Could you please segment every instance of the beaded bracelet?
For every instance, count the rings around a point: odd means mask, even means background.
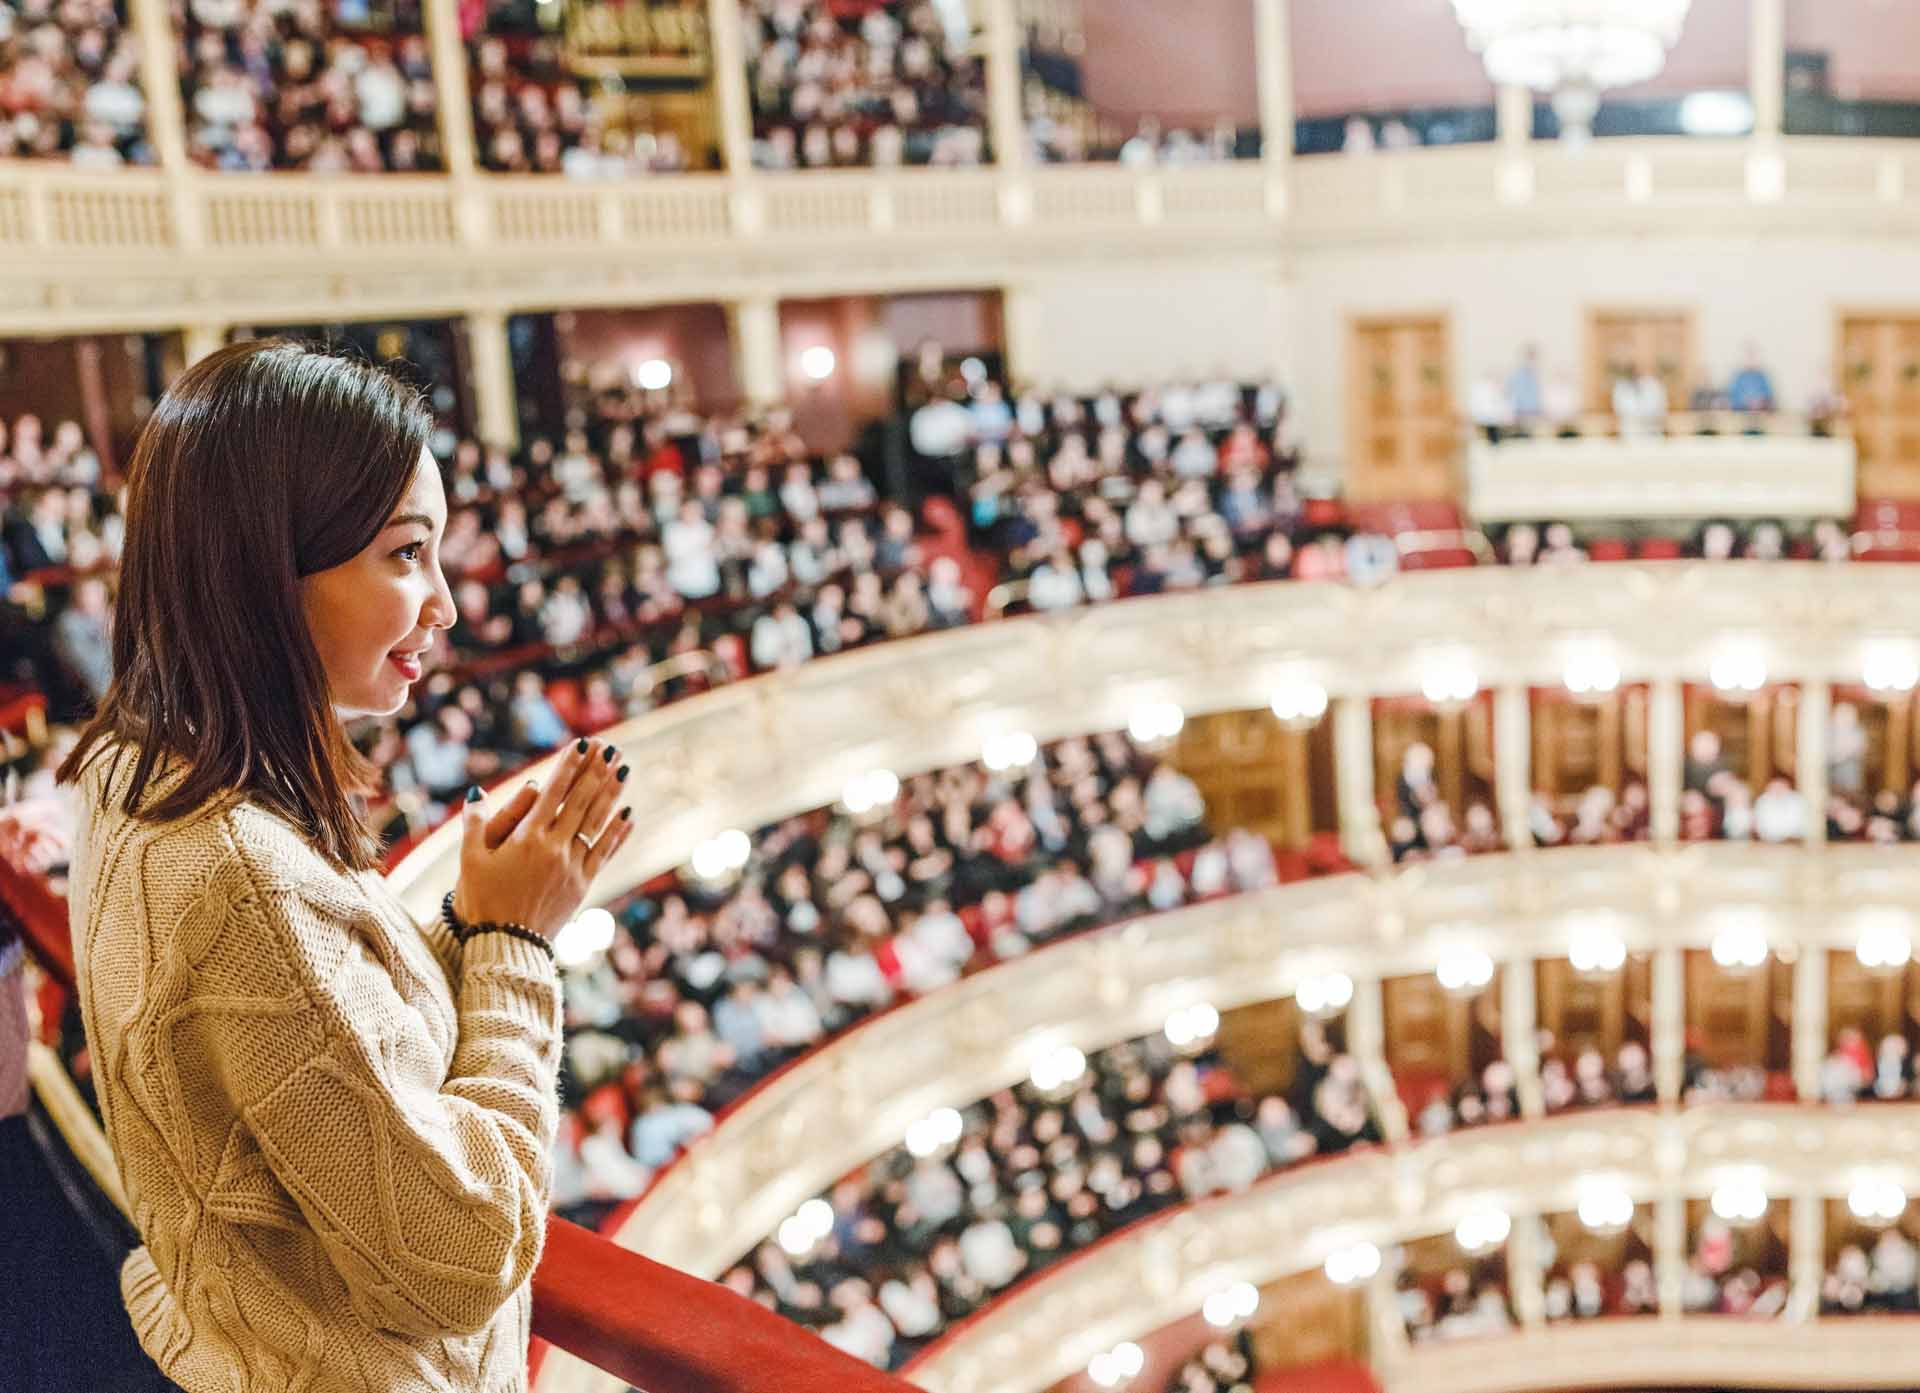
[[[542,948],[551,960],[558,961],[553,946],[547,938],[518,923],[489,921],[466,926],[464,942],[470,942],[472,938],[484,933],[496,932],[523,939]]]
[[[452,937],[458,942],[464,940],[467,928],[457,915],[454,909],[455,892],[450,889],[443,898],[441,909],[441,918]]]

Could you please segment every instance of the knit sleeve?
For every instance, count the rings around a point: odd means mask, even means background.
[[[539,946],[499,934],[482,935],[463,949],[455,989],[460,1027],[450,1069],[423,1016],[402,998],[350,899],[311,885],[277,886],[257,882],[255,891],[229,901],[196,966],[195,980],[218,993],[201,1003],[198,1026],[211,1070],[332,1260],[358,1315],[372,1327],[428,1338],[477,1333],[532,1275],[544,1243],[558,1111],[556,1092],[561,1045],[560,990],[553,962]]]

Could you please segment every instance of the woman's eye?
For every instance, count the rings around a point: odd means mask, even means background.
[[[395,556],[410,562],[418,561],[425,546],[425,542],[416,542],[403,547],[396,551]]]

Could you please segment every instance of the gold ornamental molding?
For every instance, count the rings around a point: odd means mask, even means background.
[[[1574,153],[1543,142],[1516,149],[1485,145],[1157,170],[1112,167],[714,174],[603,181],[465,173],[445,176],[212,175],[192,169],[91,172],[27,161],[0,164],[0,333],[160,330],[188,324],[259,324],[982,285],[1058,270],[1186,260],[1272,271],[1294,253],[1454,239],[1724,232],[1910,238],[1920,227],[1920,141],[1812,138],[1767,141],[1606,140]]]
[[[599,900],[613,898],[688,860],[695,846],[729,828],[749,829],[837,800],[850,779],[882,767],[904,775],[974,761],[993,734],[1019,729],[1042,741],[1123,727],[1142,703],[1173,701],[1190,715],[1267,706],[1278,683],[1307,679],[1335,698],[1418,693],[1435,663],[1469,667],[1482,690],[1558,686],[1570,658],[1602,648],[1627,682],[1706,681],[1716,659],[1734,649],[1777,681],[1857,682],[1875,649],[1890,645],[1920,654],[1920,566],[1715,562],[1513,570],[1494,567],[1408,574],[1371,590],[1330,583],[1277,582],[1134,600],[892,642],[737,684],[660,709],[612,731],[634,771],[630,784],[640,826],[595,887]],[[458,871],[457,823],[438,830],[396,868],[390,882],[417,915],[431,916]]]

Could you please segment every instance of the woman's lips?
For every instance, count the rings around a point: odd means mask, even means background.
[[[404,656],[394,653],[389,653],[388,658],[410,682],[418,680],[422,674],[421,659],[417,656]]]

